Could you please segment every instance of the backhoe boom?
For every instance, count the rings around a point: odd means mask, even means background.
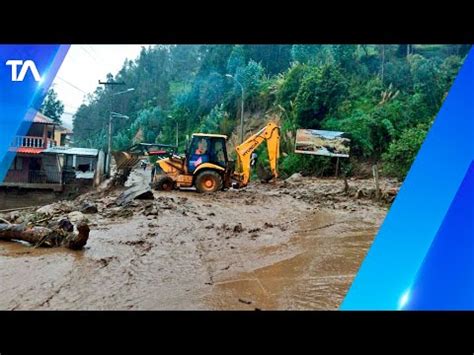
[[[275,123],[270,122],[258,132],[236,147],[237,157],[237,170],[234,174],[235,178],[238,180],[241,187],[245,186],[249,183],[251,166],[250,165],[252,153],[265,141],[267,142],[267,147],[270,167],[273,178],[278,177],[277,164],[279,156],[280,146],[280,128]]]

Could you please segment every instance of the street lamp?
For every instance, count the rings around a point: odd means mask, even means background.
[[[131,92],[135,91],[135,88],[130,88],[124,91],[118,92],[111,95],[112,96],[116,96],[122,94]]]
[[[115,118],[123,118],[128,119],[129,117],[125,115],[124,115],[114,112],[111,110],[109,115],[108,134],[108,143],[107,166],[107,174],[109,177],[110,171],[111,156],[112,146],[112,119]],[[127,90],[115,93],[111,95],[112,97],[127,93],[129,93],[135,91],[135,88],[129,88]],[[111,102],[111,108],[112,110],[112,100]]]
[[[235,77],[230,74],[226,74],[225,76],[232,79],[240,86],[241,90],[241,117],[240,121],[241,129],[240,139],[240,143],[243,143],[244,139],[243,117],[244,113],[244,90],[243,86]]]

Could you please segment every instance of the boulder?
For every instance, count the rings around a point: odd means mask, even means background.
[[[51,204],[43,206],[35,211],[37,212],[35,213],[40,214],[50,216],[56,213],[56,205],[54,204]]]
[[[81,212],[85,214],[94,214],[98,212],[97,206],[95,204],[88,202],[86,202],[82,205],[80,213]]]
[[[73,211],[68,214],[68,218],[72,223],[76,223],[82,221],[87,221],[87,219],[82,212],[78,211]]]
[[[290,176],[290,177],[285,180],[285,181],[290,182],[301,182],[303,180],[303,176],[299,173],[294,173],[294,174]]]

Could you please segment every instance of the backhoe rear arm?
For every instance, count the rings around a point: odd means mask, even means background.
[[[274,178],[278,177],[277,164],[280,148],[280,129],[275,123],[271,122],[258,132],[236,147],[237,157],[237,171],[233,174],[239,182],[241,187],[245,186],[248,184],[250,177],[250,165],[252,152],[265,141],[267,142],[267,146],[270,168]]]

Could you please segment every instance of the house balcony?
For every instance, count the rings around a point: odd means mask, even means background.
[[[56,146],[56,142],[52,139],[44,138],[45,137],[27,136],[17,136],[14,140],[12,147],[15,148],[24,148],[41,149],[45,149],[50,148]]]

